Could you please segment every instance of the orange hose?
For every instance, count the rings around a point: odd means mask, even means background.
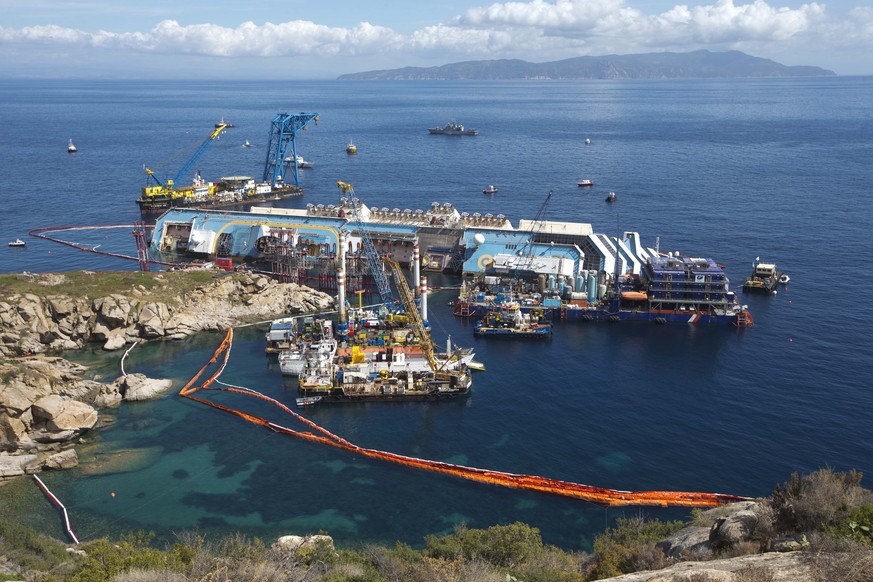
[[[230,329],[211,359],[178,392],[181,396],[234,415],[273,431],[344,450],[367,457],[483,483],[518,489],[554,494],[610,506],[641,505],[695,507],[709,507],[751,499],[743,496],[715,493],[663,491],[649,491],[633,492],[616,490],[534,476],[487,470],[422,459],[361,447],[346,440],[298,414],[280,402],[253,390],[231,386],[224,388],[210,388],[220,375],[227,363],[234,333]],[[299,431],[279,425],[257,416],[192,395],[202,389],[228,391],[267,401],[321,434]],[[199,385],[194,385],[209,366],[218,362],[222,355],[221,365],[209,378]]]

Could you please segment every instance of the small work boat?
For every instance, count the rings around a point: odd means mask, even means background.
[[[26,246],[26,243],[20,239],[16,239],[8,243],[8,246],[13,247],[22,247]]]
[[[349,154],[356,154],[357,152],[357,148],[355,144],[350,140],[350,141],[346,147],[346,152]]]
[[[73,142],[70,138],[67,148],[68,153],[75,153],[77,152],[77,148]]]
[[[242,145],[247,148],[251,147],[252,144],[248,141],[250,140],[245,140],[245,143]]]
[[[488,185],[483,191],[484,194],[493,194],[497,192],[498,188],[493,185]]]
[[[779,279],[779,283],[782,284],[786,284],[790,281],[790,277],[786,274],[784,273],[780,275]]]
[[[586,145],[590,145],[591,144],[591,140],[588,138],[587,137],[584,141],[584,142]]]
[[[605,201],[610,203],[615,201],[616,199],[616,193],[614,192],[610,192],[605,199]]]
[[[579,181],[578,181],[577,185],[580,187],[588,187],[593,186],[593,181],[589,179],[583,179]]]

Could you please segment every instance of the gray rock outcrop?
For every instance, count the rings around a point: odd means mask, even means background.
[[[205,330],[216,331],[241,323],[303,313],[324,311],[332,308],[334,301],[331,296],[296,284],[279,283],[264,275],[236,273],[214,279],[209,283],[179,294],[170,302],[150,298],[141,286],[135,286],[128,295],[113,293],[89,301],[84,298],[50,294],[42,297],[32,293],[13,295],[0,303],[0,356],[19,356],[80,348],[89,343],[99,343],[106,351],[118,350],[136,340],[181,339]],[[26,274],[27,280],[38,279],[40,285],[51,286],[63,283],[64,275],[38,275]],[[175,273],[152,274],[160,289],[162,283],[172,284]]]
[[[322,545],[332,552],[335,551],[334,544],[332,537],[327,535],[316,534],[306,536],[290,535],[282,536],[271,546],[275,550],[286,554],[295,555],[302,549],[315,549]]]
[[[603,581],[618,582],[691,582],[704,579],[708,582],[731,582],[743,580],[766,580],[770,582],[812,582],[816,579],[811,574],[807,559],[801,553],[767,553],[700,562],[680,562],[661,570],[637,572],[607,579]]]
[[[204,330],[221,330],[240,323],[264,320],[307,312],[325,311],[333,307],[333,297],[302,286],[278,283],[265,276],[252,274],[224,274],[192,290],[175,293],[173,283],[188,283],[172,273],[147,274],[163,297],[178,295],[175,302],[160,301],[140,283],[128,293],[111,293],[93,300],[57,294],[20,293],[11,295],[0,302],[0,479],[36,471],[41,467],[60,469],[77,465],[78,459],[68,444],[98,426],[97,408],[118,406],[122,400],[134,401],[151,399],[172,389],[172,380],[149,379],[141,374],[124,375],[113,382],[104,383],[87,377],[88,368],[45,352],[80,348],[89,343],[99,343],[105,350],[118,350],[137,341],[163,339],[181,339]],[[65,274],[25,274],[18,277],[46,288],[53,288],[68,281]]]

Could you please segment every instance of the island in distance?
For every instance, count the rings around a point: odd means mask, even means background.
[[[396,69],[361,72],[341,75],[338,80],[447,80],[610,79],[733,78],[756,77],[792,77],[835,76],[835,72],[813,66],[786,66],[771,60],[752,56],[739,51],[713,52],[705,50],[683,53],[666,52],[626,55],[585,56],[543,63],[535,63],[514,59],[469,61],[430,67],[407,67]]]

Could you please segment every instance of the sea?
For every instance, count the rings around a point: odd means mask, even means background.
[[[146,182],[145,167],[172,179],[221,119],[234,124],[193,165],[207,180],[229,175],[262,176],[271,121],[279,113],[318,113],[318,120],[297,136],[298,151],[315,169],[300,171],[304,197],[275,203],[285,207],[338,203],[337,180],[350,182],[365,205],[413,210],[448,201],[464,212],[589,223],[602,234],[639,231],[644,245],[725,264],[732,286],[754,317],[754,327],[558,322],[550,342],[476,340],[470,322],[451,315],[452,290],[434,290],[428,301],[434,339],[473,347],[488,370],[475,375],[471,396],[453,402],[315,406],[301,414],[358,445],[417,457],[624,490],[679,490],[767,496],[793,473],[820,469],[873,471],[873,348],[873,303],[867,281],[873,225],[873,76],[760,79],[433,82],[293,81],[0,80],[0,234],[27,241],[26,248],[0,247],[0,273],[138,269],[138,262],[87,252],[28,236],[30,229],[61,226],[107,227],[67,231],[56,236],[89,248],[136,256],[131,224],[140,218],[135,200]],[[41,475],[66,506],[80,541],[143,529],[166,541],[189,529],[211,537],[234,531],[269,542],[281,535],[327,532],[343,547],[400,542],[421,547],[427,535],[522,521],[539,529],[545,542],[570,550],[590,550],[593,539],[619,517],[687,518],[689,510],[653,507],[608,508],[570,499],[485,485],[390,464],[283,436],[172,394],[105,412],[105,427],[85,435],[77,469]],[[184,341],[147,343],[130,351],[124,369],[184,383],[208,360],[223,334],[204,333]],[[223,381],[255,389],[291,404],[296,393],[264,351],[264,325],[239,328]],[[0,487],[0,518],[13,519],[61,539],[63,518],[29,478]],[[739,288],[757,260],[776,263],[792,280],[772,295],[744,295]],[[120,375],[121,353],[91,349],[65,355],[90,366],[89,376],[110,380]],[[477,137],[429,136],[427,129],[453,120],[480,131]],[[259,414],[274,414],[242,397],[217,393],[217,400]],[[434,274],[430,287],[456,286],[457,277]],[[481,191],[491,183],[500,190],[489,197]],[[594,181],[592,188],[576,187],[581,178]],[[274,420],[294,427],[290,416]],[[359,153],[345,154],[351,140]],[[66,153],[72,139],[79,153]]]

